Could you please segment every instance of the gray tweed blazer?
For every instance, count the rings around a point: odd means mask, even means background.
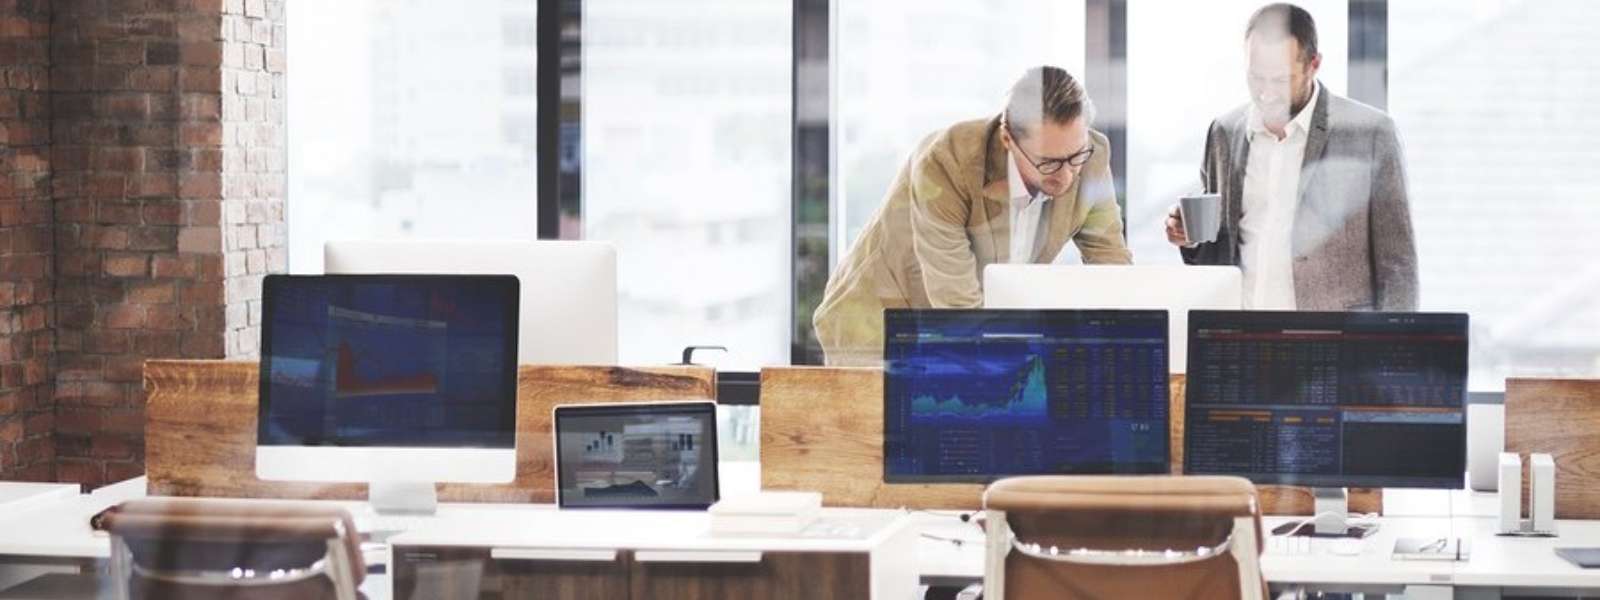
[[[1292,237],[1294,287],[1297,309],[1333,311],[1354,310],[1415,311],[1418,305],[1417,260],[1407,194],[1403,153],[1392,118],[1377,109],[1333,94],[1324,86],[1313,110],[1299,185],[1299,203],[1295,214]],[[1221,194],[1224,216],[1217,241],[1180,250],[1186,264],[1240,265],[1239,239],[1245,173],[1249,149],[1246,107],[1240,107],[1210,123],[1200,175],[1206,191]]]

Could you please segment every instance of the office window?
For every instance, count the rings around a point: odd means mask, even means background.
[[[836,265],[881,204],[889,185],[917,144],[928,134],[963,120],[993,117],[1002,110],[1008,89],[1027,68],[1044,64],[1059,66],[1084,80],[1085,1],[1081,0],[876,0],[868,2],[834,0],[837,4],[838,67],[836,129],[839,173],[832,210],[833,248],[830,260]]]
[[[322,271],[322,244],[329,239],[427,238],[531,239],[536,236],[534,113],[534,1],[474,0],[447,3],[373,0],[322,2],[291,0],[286,10],[288,39],[287,97],[290,270],[301,274]]]
[[[1243,32],[1252,13],[1267,2],[1263,0],[1216,0],[1204,2],[1129,2],[1127,11],[1128,161],[1126,190],[1128,241],[1136,264],[1181,264],[1178,251],[1165,240],[1163,221],[1167,211],[1180,195],[1199,190],[1199,171],[1207,128],[1213,119],[1248,101]],[[1319,50],[1323,57],[1318,80],[1335,93],[1346,94],[1348,66],[1348,6],[1346,0],[1301,0],[1296,3],[1310,11],[1317,24]]]
[[[1389,104],[1405,148],[1421,270],[1421,301],[1423,309],[1468,311],[1472,318],[1472,388],[1498,390],[1507,376],[1592,376],[1600,372],[1600,263],[1595,262],[1595,233],[1600,227],[1600,145],[1600,120],[1594,115],[1600,101],[1593,58],[1600,50],[1594,24],[1600,21],[1600,4],[1586,0],[1480,1],[1410,0],[1389,3]]]
[[[582,68],[581,215],[582,239],[614,242],[619,254],[619,358],[623,364],[656,364],[675,361],[686,344],[716,344],[730,348],[722,367],[748,369],[788,362],[790,289],[791,0],[587,0],[582,7]]]

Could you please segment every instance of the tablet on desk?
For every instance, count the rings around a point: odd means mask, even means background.
[[[676,402],[623,403],[556,406],[554,413],[558,505],[562,508],[704,509],[718,501],[716,404],[707,400]]]

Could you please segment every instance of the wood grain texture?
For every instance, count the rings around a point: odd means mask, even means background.
[[[877,368],[777,367],[761,370],[760,459],[763,489],[820,491],[826,506],[974,510],[980,508],[983,484],[888,484],[883,482],[883,426],[882,370]]]
[[[594,598],[628,598],[630,575],[625,552],[612,562],[493,560],[489,547],[407,546],[394,549],[394,597],[398,600],[429,600],[445,598],[469,600],[508,600],[530,598],[545,600],[584,600]]]
[[[867,598],[871,589],[870,556],[865,553],[807,552],[765,552],[758,563],[644,563],[633,561],[629,580],[631,600],[741,600],[750,599],[785,600],[829,600],[843,598]]]
[[[883,483],[883,421],[882,370],[875,368],[775,367],[763,369],[761,377],[761,453],[762,484],[765,489],[821,491],[825,506],[973,510],[980,508],[984,486],[977,484],[891,484]],[[1310,515],[1314,505],[1310,489],[1284,486],[1257,486],[1265,514]],[[1185,376],[1171,375],[1170,413],[1172,473],[1182,474]],[[1381,490],[1352,489],[1350,499],[1351,511],[1381,513]]]
[[[366,485],[263,481],[253,475],[258,402],[258,364],[253,361],[147,360],[143,373],[146,398],[146,468],[150,495],[315,499],[366,499]],[[518,414],[517,433],[518,459],[516,480],[508,484],[440,484],[440,501],[471,502],[553,502],[554,494],[551,411],[558,404],[715,398],[714,374],[710,368],[669,366],[642,368],[546,366],[520,366],[517,387]]]
[[[1556,466],[1555,517],[1562,519],[1600,519],[1600,379],[1559,379],[1507,378],[1506,383],[1505,406],[1505,451],[1522,454],[1524,460],[1523,493],[1525,499],[1529,482],[1527,453],[1550,453]]]

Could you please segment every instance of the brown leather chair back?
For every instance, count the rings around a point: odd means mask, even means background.
[[[1230,477],[1097,477],[1050,476],[1010,478],[992,484],[984,495],[988,549],[984,597],[993,600],[1092,600],[1135,598],[1258,600],[1267,594],[1259,568],[1259,550],[1262,545],[1259,507],[1254,487],[1247,480]]]
[[[181,498],[149,498],[123,502],[105,515],[102,525],[112,536],[112,563],[119,597],[132,600],[155,599],[194,600],[356,599],[365,572],[354,522],[345,510],[327,505],[240,500]]]

